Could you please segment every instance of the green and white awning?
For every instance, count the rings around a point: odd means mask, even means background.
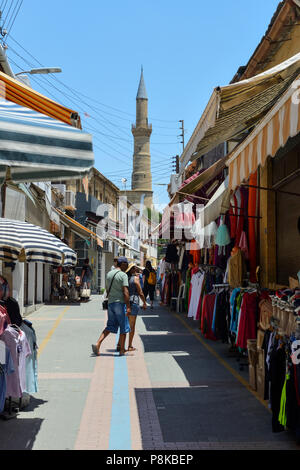
[[[6,173],[6,168],[10,167],[12,180],[17,182],[52,181],[79,177],[87,174],[94,164],[94,157],[92,145],[92,136],[79,129],[47,116],[40,113],[5,100],[0,100],[0,178],[4,180]]]

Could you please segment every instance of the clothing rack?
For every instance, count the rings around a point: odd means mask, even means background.
[[[219,270],[224,271],[224,269],[219,267],[219,266],[207,264],[198,264],[199,267],[206,267],[208,268],[221,269]]]

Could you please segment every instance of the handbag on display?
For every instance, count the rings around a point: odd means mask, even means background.
[[[91,293],[91,290],[87,288],[87,283],[85,283],[83,289],[82,289],[80,294],[82,298],[86,298],[90,297]]]
[[[116,275],[119,271],[118,269],[117,271],[114,275],[111,282],[109,289],[107,292],[107,297],[104,301],[103,299],[102,305],[102,309],[104,310],[107,310],[108,308],[108,298],[113,282]]]

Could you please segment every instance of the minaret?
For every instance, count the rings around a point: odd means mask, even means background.
[[[132,174],[132,186],[129,197],[135,200],[131,202],[140,202],[140,198],[144,193],[144,203],[146,207],[151,207],[153,195],[152,190],[151,160],[150,149],[150,138],[152,131],[152,125],[148,123],[148,99],[143,74],[143,69],[142,67],[140,81],[136,98],[136,124],[132,126],[132,133],[134,137],[133,171]],[[133,195],[135,191],[137,195]]]

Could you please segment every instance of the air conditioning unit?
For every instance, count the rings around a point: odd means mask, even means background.
[[[108,240],[105,240],[103,243],[103,250],[104,252],[108,252],[111,253],[112,251],[113,246],[112,245],[112,241]]]
[[[64,202],[65,208],[73,209],[76,209],[76,196],[74,192],[70,190],[66,190],[65,193],[65,204]]]

